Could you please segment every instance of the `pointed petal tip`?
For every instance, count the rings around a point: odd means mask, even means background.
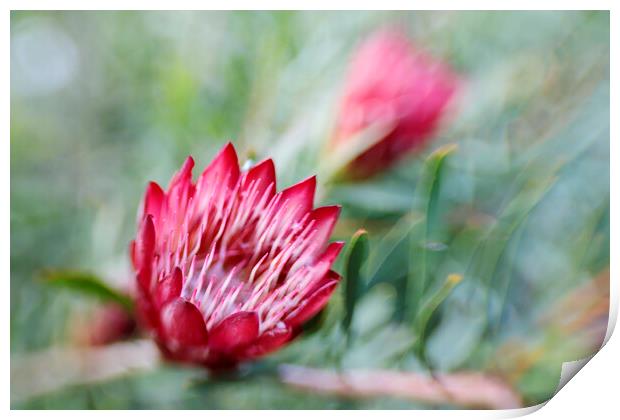
[[[314,196],[316,188],[316,176],[314,175],[307,178],[298,183],[287,188],[280,193],[284,200],[290,200],[294,202],[299,202],[303,203],[303,212],[312,210],[314,200]]]
[[[272,159],[265,159],[248,169],[245,174],[244,181],[244,188],[248,188],[249,186],[258,184],[258,186],[261,195],[266,189],[270,189],[269,196],[270,197],[274,195],[276,190],[276,179],[275,166]]]
[[[273,161],[270,157],[256,164],[247,170],[248,178],[254,178],[261,177],[261,178],[265,177],[270,182],[275,182],[276,179],[275,166]]]
[[[199,191],[209,187],[211,184],[217,191],[224,191],[228,188],[232,188],[237,183],[240,173],[240,169],[237,154],[232,143],[229,142],[218,151],[212,160],[204,169],[199,177],[196,185]]]
[[[307,182],[311,184],[313,188],[316,187],[317,180],[317,176],[316,175],[312,175],[301,182],[303,183]]]
[[[140,232],[139,239],[140,237],[143,241],[145,237],[149,238],[154,237],[155,233],[155,229],[154,218],[153,214],[148,213],[144,216],[142,226]]]
[[[334,282],[339,283],[342,278],[342,276],[338,273],[332,270],[330,270],[327,275],[328,279],[329,279],[328,283],[330,282]]]
[[[152,263],[154,256],[156,244],[156,234],[153,220],[153,216],[149,214],[145,216],[140,227],[133,249],[133,254],[132,258],[140,286],[146,291],[150,290],[150,285],[152,274]]]
[[[149,181],[147,185],[147,191],[150,190],[158,190],[162,192],[163,194],[163,190],[156,181]]]
[[[169,184],[167,192],[169,194],[176,188],[180,185],[190,182],[191,184],[192,172],[193,168],[195,164],[194,160],[190,154],[185,160],[181,167],[175,174],[172,178]]]
[[[217,154],[216,156],[218,156],[216,158],[224,155],[237,158],[237,154],[236,150],[232,141],[228,141],[220,150]]]
[[[330,205],[326,206],[318,207],[313,210],[313,214],[315,218],[321,220],[327,218],[334,219],[334,221],[339,217],[342,207],[343,206],[337,205]]]
[[[329,268],[333,264],[340,254],[344,247],[345,243],[341,241],[337,241],[335,242],[329,243],[327,247],[321,256],[320,260],[329,264]]]
[[[316,208],[311,213],[311,220],[313,220],[315,224],[314,228],[316,229],[315,241],[323,246],[327,243],[335,227],[341,212],[341,206],[325,206]]]
[[[152,214],[148,214],[144,217],[137,241],[137,245],[144,246],[145,242],[149,247],[154,247],[155,239],[155,233],[154,217]]]
[[[151,213],[144,215],[138,234],[137,240],[136,242],[137,246],[145,247],[145,243],[149,247],[154,247],[155,233],[154,217]]]
[[[140,209],[140,213],[139,217],[141,218],[146,215],[150,214],[154,216],[155,218],[159,217],[162,205],[165,198],[165,193],[161,187],[154,181],[150,181],[147,186],[145,192]]]
[[[181,168],[181,172],[183,173],[190,172],[190,174],[192,170],[195,165],[195,162],[192,156],[188,155],[183,164]]]
[[[215,156],[209,165],[204,169],[203,175],[217,169],[214,168],[221,168],[225,172],[229,172],[231,171],[237,174],[240,172],[237,153],[232,143],[233,142],[229,142],[223,146]],[[236,183],[236,176],[235,181]]]
[[[173,269],[171,274],[157,283],[155,297],[156,304],[160,307],[162,307],[176,298],[180,297],[183,281],[183,274],[180,268],[178,266]]]
[[[333,247],[334,251],[337,255],[342,250],[345,245],[345,242],[343,241],[337,241],[330,243],[329,247]]]
[[[273,173],[275,177],[275,165],[272,158],[267,158],[255,164],[250,170],[257,169],[255,168],[260,168],[265,171],[272,172],[274,172]]]
[[[313,193],[316,187],[316,175],[312,175],[295,184],[291,186],[282,192],[288,190],[296,189],[311,190]]]
[[[294,328],[299,326],[311,318],[323,309],[339,283],[340,277],[337,273],[330,271],[327,275],[329,280],[308,298],[300,304],[300,307],[286,319],[286,322]]]

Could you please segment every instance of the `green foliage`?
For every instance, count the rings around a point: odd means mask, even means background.
[[[345,280],[344,284],[345,298],[345,314],[343,318],[343,327],[348,335],[347,337],[350,342],[351,334],[350,326],[354,315],[356,304],[361,292],[360,288],[365,285],[363,274],[361,273],[362,267],[368,258],[369,250],[368,235],[365,230],[358,230],[353,236],[349,243],[345,258]]]
[[[418,337],[418,342],[417,351],[419,356],[422,360],[426,360],[425,351],[425,340],[427,332],[426,331],[433,315],[435,315],[438,308],[446,299],[452,290],[462,279],[462,275],[458,274],[450,274],[440,288],[436,291],[420,306],[419,311],[415,319],[415,330]]]
[[[439,243],[438,231],[440,216],[438,206],[443,166],[447,156],[456,150],[456,145],[450,144],[441,147],[432,153],[425,161],[415,195],[414,208],[425,215],[425,225],[421,233],[421,237],[412,233],[410,239],[410,250],[409,271],[407,279],[407,284],[409,320],[412,321],[416,313],[420,308],[420,304],[429,286],[428,274],[430,262],[428,249],[432,244]]]
[[[45,282],[53,286],[72,290],[78,293],[104,301],[118,303],[129,312],[133,312],[133,302],[131,297],[121,292],[110,287],[102,280],[93,274],[73,271],[57,271],[45,271],[42,276]]]

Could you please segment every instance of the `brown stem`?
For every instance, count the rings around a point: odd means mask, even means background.
[[[402,372],[382,370],[354,371],[339,373],[332,371],[284,364],[280,369],[280,379],[286,384],[305,390],[319,393],[358,398],[387,397],[396,397],[429,404],[443,404],[471,408],[504,409],[518,408],[523,406],[520,396],[500,379],[477,372],[463,372],[451,374],[438,374],[435,378],[414,372]]]
[[[159,363],[159,352],[151,340],[137,340],[130,342],[122,342],[98,348],[54,348],[32,354],[11,357],[11,402],[18,402],[60,389],[67,386],[108,380],[132,372],[151,369]]]

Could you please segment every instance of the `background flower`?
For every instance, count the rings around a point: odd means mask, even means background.
[[[371,35],[356,51],[349,69],[333,141],[334,148],[350,142],[358,141],[358,135],[373,126],[380,126],[383,130],[372,141],[372,145],[360,151],[348,168],[348,175],[353,178],[365,178],[384,170],[406,156],[409,152],[421,149],[433,135],[457,92],[459,80],[446,63],[432,57],[413,44],[401,33],[395,30],[384,29]]]
[[[78,313],[74,314],[69,332],[71,340],[77,345],[86,346],[103,346],[111,343],[129,338],[136,330],[136,323],[134,317],[124,308],[121,305],[113,303],[109,303],[99,306],[93,311],[89,313]]]

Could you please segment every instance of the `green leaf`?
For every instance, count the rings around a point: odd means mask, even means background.
[[[50,270],[44,272],[42,276],[46,283],[54,286],[73,290],[87,296],[93,297],[103,301],[112,301],[120,304],[130,313],[133,309],[133,300],[127,295],[110,287],[101,279],[93,274],[84,272],[65,270]]]
[[[407,292],[410,297],[408,312],[408,318],[411,322],[415,317],[417,310],[427,288],[428,256],[427,245],[436,240],[436,233],[439,220],[438,204],[442,170],[446,157],[457,149],[457,144],[448,144],[437,149],[426,159],[421,177],[415,195],[414,210],[421,210],[425,215],[425,223],[420,244],[420,238],[416,235],[410,235],[410,247],[409,270],[407,281]]]
[[[343,319],[343,326],[346,332],[349,342],[351,335],[351,324],[353,317],[356,303],[360,295],[359,286],[365,284],[365,280],[362,277],[361,270],[368,258],[369,248],[368,236],[367,231],[360,229],[353,236],[347,250],[345,262],[345,315]]]
[[[352,321],[351,328],[354,332],[356,341],[370,338],[381,328],[390,322],[393,316],[396,297],[396,290],[394,286],[386,283],[382,283],[368,289],[359,299],[356,305],[356,310],[355,315]]]
[[[449,155],[455,152],[458,148],[456,144],[448,144],[439,148],[429,155],[424,164],[423,172],[417,188],[416,194],[417,204],[422,205],[427,215],[427,230],[433,230],[436,226],[438,222],[436,209],[439,195],[440,184],[443,166],[446,159]]]
[[[441,304],[449,295],[456,285],[460,283],[463,278],[464,277],[460,274],[453,273],[453,274],[448,275],[443,285],[432,295],[425,301],[418,312],[415,322],[415,329],[417,333],[418,339],[416,342],[416,350],[419,356],[422,360],[426,360],[424,353],[426,337],[426,329],[434,313]]]
[[[410,235],[419,235],[419,232],[423,226],[424,219],[421,215],[414,212],[409,212],[401,217],[386,234],[377,239],[377,243],[372,249],[380,251],[371,253],[369,266],[370,268],[368,287],[372,287],[377,284],[384,282],[388,282],[394,284],[401,284],[395,280],[408,275],[409,247],[409,239]]]
[[[497,305],[493,305],[493,301],[490,297],[490,294],[487,294],[486,322],[488,323],[486,332],[498,337],[501,331],[503,325],[507,318],[511,288],[516,281],[514,265],[517,260],[518,253],[522,247],[521,244],[524,234],[524,227],[520,226],[513,233],[500,260],[506,259],[506,263],[503,268],[503,274],[498,266],[493,276],[496,280],[498,293],[497,298]],[[493,306],[496,306],[495,313],[493,311]]]
[[[494,281],[499,263],[515,233],[519,227],[523,225],[531,213],[555,184],[557,177],[553,176],[535,183],[526,185],[508,204],[504,209],[496,222],[490,227],[483,240],[474,252],[470,265],[467,270],[466,277],[479,279],[487,291],[487,307],[490,308],[490,299],[491,291],[501,286]],[[490,319],[487,322],[487,326],[491,327]],[[490,318],[490,310],[487,317]]]

